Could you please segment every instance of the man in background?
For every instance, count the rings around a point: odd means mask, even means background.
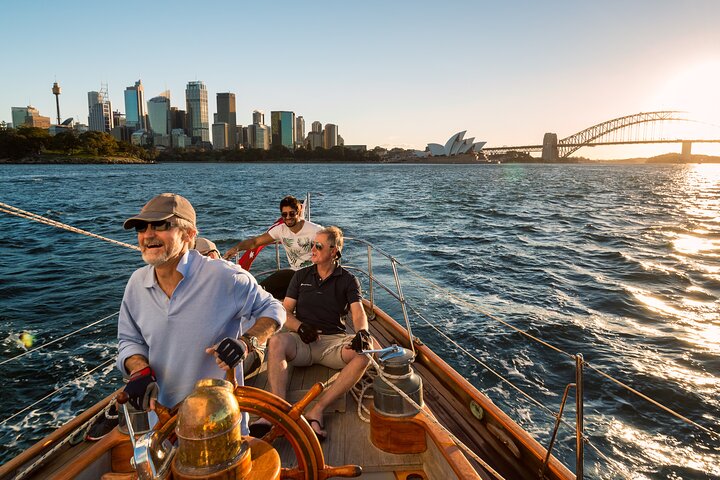
[[[202,255],[208,257],[212,259],[220,259],[221,257],[220,253],[216,246],[216,244],[208,239],[201,237],[196,237],[194,249],[198,251]]]
[[[303,218],[303,206],[295,196],[285,196],[280,203],[280,210],[282,222],[272,227],[265,233],[259,236],[247,239],[240,242],[226,252],[224,258],[229,259],[241,251],[248,250],[271,244],[277,241],[282,243],[286,253],[290,268],[277,271],[261,282],[261,285],[277,299],[284,298],[287,287],[295,271],[307,266],[311,265],[311,245],[316,233],[323,227]]]

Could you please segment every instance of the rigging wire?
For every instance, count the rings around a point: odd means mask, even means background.
[[[426,278],[410,267],[396,260],[397,263],[418,278],[436,289],[440,290],[450,297],[456,300],[470,310],[478,312],[555,351],[571,358],[575,358],[573,355],[495,316],[485,311],[481,308]],[[680,420],[697,428],[709,434],[714,438],[720,438],[720,433],[702,425],[666,406],[615,378],[596,367],[583,360],[583,364],[595,372],[629,391],[679,419]],[[477,361],[478,360],[463,349],[467,354]]]
[[[74,331],[58,338],[43,344],[37,347],[32,349],[10,358],[0,361],[0,365],[3,365],[7,363],[25,356],[42,349],[46,347],[78,333],[79,332],[84,330],[115,316],[119,314],[119,311],[114,313],[89,324]]]
[[[57,388],[53,391],[29,405],[17,412],[7,418],[0,421],[0,426],[5,425],[9,421],[14,418],[30,409],[44,400],[55,395],[56,394],[74,383],[77,380],[79,380],[93,373],[99,369],[103,368],[112,363],[117,361],[113,358],[75,378],[61,387]]]
[[[4,203],[0,202],[0,211],[8,214],[34,221],[84,235],[135,250],[141,250],[138,246],[133,245],[89,232],[46,217],[35,214]]]

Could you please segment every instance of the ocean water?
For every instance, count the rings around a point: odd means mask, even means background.
[[[413,331],[544,445],[548,444],[562,392],[575,376],[573,359],[519,334],[508,323],[570,354],[581,353],[590,366],[585,369],[586,478],[693,479],[720,478],[720,439],[668,413],[599,374],[595,369],[615,378],[708,429],[720,432],[720,165],[638,165],[634,166],[482,165],[164,164],[150,165],[92,166],[0,165],[0,201],[121,242],[135,243],[135,235],[122,229],[122,223],[155,194],[170,191],[185,195],[197,209],[201,235],[214,240],[223,252],[238,240],[261,233],[276,219],[281,196],[311,192],[312,220],[340,226],[348,236],[367,240],[400,261],[403,293],[408,297]],[[8,459],[121,384],[114,367],[116,314],[127,278],[142,264],[139,252],[0,212],[0,424],[0,463]],[[554,453],[574,470],[574,430],[562,425]],[[16,360],[25,349],[16,339],[26,330],[39,346],[98,320],[97,325]],[[366,254],[364,246],[347,242],[345,263],[361,265]],[[393,286],[388,265],[375,255],[372,267]],[[270,268],[275,256],[267,248],[257,268]],[[563,418],[574,426],[573,393]],[[14,417],[10,416],[59,389],[56,393]],[[493,371],[529,395],[531,402]],[[389,297],[376,290],[378,303]],[[400,319],[399,307],[387,308]]]

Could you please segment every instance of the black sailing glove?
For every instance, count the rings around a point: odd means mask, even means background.
[[[371,350],[370,335],[366,329],[362,329],[358,331],[355,336],[354,336],[350,345],[355,352],[360,353],[364,350]]]
[[[247,347],[244,341],[238,339],[227,337],[221,341],[217,348],[215,349],[219,358],[231,368],[235,368],[247,355]]]
[[[129,379],[128,383],[123,391],[128,394],[130,404],[137,410],[149,410],[150,399],[156,399],[158,395],[158,386],[155,375],[152,369],[148,366],[134,373]]]
[[[309,344],[317,340],[318,338],[318,334],[317,329],[313,327],[306,323],[301,323],[301,324],[297,331],[301,339],[304,343]]]

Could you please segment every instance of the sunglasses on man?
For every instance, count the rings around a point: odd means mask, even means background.
[[[320,242],[313,241],[312,243],[311,241],[311,248],[314,248],[318,251],[322,251],[324,247],[324,245]],[[339,249],[337,249],[337,258],[341,258],[343,256],[342,255]],[[329,248],[337,247],[336,246],[336,245],[330,245]]]
[[[295,218],[297,215],[297,211],[289,211],[287,212],[282,212],[281,214],[282,218]]]
[[[135,223],[135,228],[136,232],[141,233],[145,232],[150,224],[156,232],[161,231],[166,231],[176,226],[176,224],[170,221],[166,220],[160,220],[162,221],[143,222],[139,222]]]

